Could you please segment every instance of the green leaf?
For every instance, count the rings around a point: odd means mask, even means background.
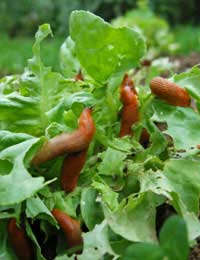
[[[118,209],[112,212],[104,205],[104,213],[109,225],[113,231],[126,239],[130,241],[136,242],[143,241],[156,241],[155,224],[155,206],[153,198],[151,193],[141,193],[136,197],[129,197],[126,206],[125,203],[126,199],[120,203]]]
[[[54,225],[56,225],[56,223],[55,218],[54,218],[49,210],[43,202],[39,197],[33,197],[26,200],[26,214],[27,218],[29,218],[33,219],[37,217],[37,219],[43,219],[48,221]]]
[[[84,221],[89,230],[93,229],[95,225],[101,223],[103,219],[103,214],[102,209],[100,204],[97,200],[97,195],[98,195],[97,191],[91,188],[86,188],[82,190],[80,206],[81,206],[81,213]]]
[[[116,260],[117,256],[113,251],[110,244],[108,234],[108,226],[105,220],[100,224],[95,226],[95,228],[91,231],[84,234],[83,235],[84,245],[83,252],[82,254],[78,256],[79,260],[98,260],[102,258],[105,254],[109,254],[114,258],[111,258]]]
[[[73,104],[77,103],[84,104],[86,106],[91,107],[89,106],[94,106],[97,101],[98,100],[95,100],[92,94],[88,92],[82,91],[81,92],[77,92],[72,94],[65,99],[65,107],[69,109],[70,108],[74,105]]]
[[[80,64],[78,60],[77,59],[75,49],[75,44],[71,37],[69,36],[62,45],[60,49],[60,65],[62,73],[67,77],[73,77],[79,72],[80,68]]]
[[[177,193],[178,193],[181,199],[184,203],[189,211],[194,212],[198,216],[199,210],[200,188],[200,165],[198,161],[194,161],[186,159],[174,160],[176,159],[171,159],[166,165],[164,171],[164,173],[172,190]]]
[[[14,92],[12,91],[17,91],[19,88],[19,83],[20,75],[8,75],[10,76],[5,76],[5,77],[0,79],[0,95],[3,94],[8,94]]]
[[[122,257],[122,260],[142,260],[146,259],[151,260],[164,260],[164,254],[162,250],[159,246],[155,244],[145,243],[139,243],[131,245],[125,250],[125,251]]]
[[[41,42],[51,33],[50,26],[46,24],[41,26],[36,34],[36,39],[33,48],[33,58],[28,61],[28,67],[21,76],[19,76],[17,83],[17,88],[13,88],[13,91],[8,91],[0,94],[0,129],[13,131],[16,132],[23,132],[37,136],[44,134],[45,130],[50,124],[52,121],[65,124],[63,116],[64,110],[64,98],[71,93],[72,89],[77,90],[77,85],[75,81],[66,81],[60,73],[52,72],[50,67],[47,67],[42,63],[40,49]],[[4,82],[4,84],[11,84],[8,82]],[[6,89],[6,86],[2,87]]]
[[[200,126],[200,115],[195,112],[192,108],[179,107],[171,106],[161,101],[156,100],[158,101],[155,101],[153,106],[155,113],[154,117],[156,121],[165,122],[167,122],[168,128],[164,132],[172,137],[175,145],[176,149],[187,149],[191,147],[195,146],[200,143],[200,136],[198,133]]]
[[[93,187],[97,190],[98,190],[101,195],[99,199],[101,202],[101,197],[103,201],[105,203],[106,203],[109,208],[113,211],[117,209],[119,205],[118,200],[119,194],[113,191],[99,176],[97,177],[96,177],[92,184],[92,188]]]
[[[200,235],[200,222],[198,218],[198,216],[196,216],[194,212],[189,212],[177,193],[172,192],[171,194],[172,200],[173,198],[172,204],[178,213],[183,217],[186,224],[187,224],[188,234],[189,240],[191,241],[196,238]]]
[[[66,255],[60,255],[62,256],[58,256],[53,260],[74,260],[74,256],[73,255],[70,257],[69,257]]]
[[[98,170],[99,174],[102,175],[121,176],[123,173],[124,164],[124,160],[126,157],[126,153],[110,148],[109,148],[101,155],[102,161],[99,165]]]
[[[198,219],[199,210],[200,186],[199,166],[199,162],[188,159],[178,159],[180,160],[170,159],[166,164],[163,171],[156,171],[158,172],[149,171],[144,173],[140,173],[141,192],[145,192],[150,191],[157,194],[165,196],[171,203],[178,213],[183,217],[186,222],[188,230],[188,235],[190,240],[195,238],[200,235],[200,223]]]
[[[5,131],[3,130],[1,131],[0,132],[0,151],[1,151],[6,148],[7,148],[12,145],[14,145],[26,140],[34,138],[30,135],[29,135],[22,133],[14,133],[9,131]]]
[[[105,81],[113,74],[119,72],[123,73],[137,65],[139,61],[145,52],[144,40],[139,33],[127,27],[116,28],[107,23],[99,17],[92,14],[92,13],[84,11],[73,11],[70,17],[70,34],[72,39],[75,43],[75,47],[78,58],[81,64],[88,74],[98,81]]]
[[[35,145],[41,145],[40,140],[35,138],[30,139],[15,145],[12,145],[0,152],[0,160],[7,160],[12,163],[13,166],[8,174],[0,176],[0,206],[9,205],[19,203],[28,198],[32,196],[44,186],[44,177],[32,177],[27,170],[25,166],[26,162],[25,157],[29,150]]]
[[[187,234],[187,230],[186,225],[183,219],[177,216],[172,216],[165,222],[160,232],[160,244],[163,249],[168,257],[170,259],[183,260],[187,260],[189,255],[189,246]]]
[[[145,259],[152,260],[162,260],[167,259],[174,260],[172,259],[180,260],[184,260],[188,259],[189,251],[189,245],[187,236],[187,232],[186,225],[184,221],[181,217],[176,216],[172,216],[165,222],[160,232],[160,243],[159,245],[147,243],[138,243],[131,245],[126,248],[121,260],[141,260]]]
[[[146,120],[147,127],[146,128],[151,135],[150,136],[151,143],[149,148],[148,149],[147,148],[145,152],[148,156],[148,154],[159,155],[166,149],[167,145],[168,144],[166,139],[162,132],[159,130],[151,120]]]
[[[53,193],[52,196],[51,201],[53,198],[54,203],[53,207],[59,208],[59,209],[64,211],[65,212],[69,215],[76,218],[77,216],[77,207],[78,207],[80,203],[81,191],[78,187],[74,191],[66,195],[63,191],[58,191]]]
[[[44,256],[42,255],[40,246],[33,232],[29,223],[27,222],[29,221],[25,221],[26,230],[27,234],[31,240],[32,240],[35,246],[36,250],[36,256],[38,260],[45,260]]]

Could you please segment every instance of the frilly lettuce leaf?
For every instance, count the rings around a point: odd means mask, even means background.
[[[118,259],[117,255],[113,250],[110,244],[108,234],[108,226],[106,221],[105,220],[100,224],[95,226],[93,230],[83,235],[84,243],[83,253],[79,256],[79,260],[98,260],[102,258],[105,254],[108,254],[112,256],[112,259]]]
[[[15,81],[17,80],[16,87],[13,82],[15,79],[2,81],[0,88],[0,128],[4,130],[8,130],[16,132],[23,132],[38,136],[42,135],[52,121],[59,122],[63,122],[64,104],[64,98],[72,92],[72,86],[74,91],[80,88],[79,87],[74,80],[67,80],[60,74],[56,72],[52,72],[51,68],[44,65],[41,59],[40,48],[41,43],[48,35],[52,35],[52,34],[49,24],[45,24],[40,26],[38,31],[35,36],[36,40],[33,46],[33,58],[28,61],[28,66],[22,75],[17,77]]]
[[[17,144],[11,145],[0,152],[0,161],[5,161],[10,164],[7,165],[8,169],[5,168],[5,173],[0,174],[0,206],[11,205],[16,204],[21,202],[34,195],[38,191],[45,185],[43,177],[32,177],[26,168],[29,162],[26,160],[28,159],[26,156],[28,152],[30,153],[33,146],[37,147],[41,144],[40,139],[36,138],[32,138],[24,141]],[[33,149],[31,153],[34,153]],[[11,163],[12,167],[9,167]]]

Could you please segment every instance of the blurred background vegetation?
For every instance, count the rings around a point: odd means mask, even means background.
[[[68,22],[71,11],[79,9],[88,10],[102,17],[107,21],[111,21],[115,25],[128,25],[141,31],[146,39],[149,50],[147,56],[150,59],[160,56],[175,55],[186,55],[195,51],[200,53],[200,1],[194,0],[120,0],[33,0],[0,0],[0,48],[1,52],[0,59],[0,75],[21,72],[26,63],[26,60],[31,57],[31,49],[34,39],[34,35],[38,26],[43,23],[50,23],[55,36],[53,40],[51,39],[44,44],[42,53],[46,64],[51,64],[57,70],[59,67],[58,63],[59,47],[66,37],[68,33]]]

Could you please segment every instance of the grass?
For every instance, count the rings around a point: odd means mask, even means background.
[[[4,35],[0,35],[0,53],[1,51],[0,60],[0,75],[14,74],[23,72],[24,68],[27,64],[27,60],[32,57],[32,46],[34,42],[34,38],[17,38],[11,39]],[[51,65],[54,70],[59,70],[59,49],[64,39],[60,38],[50,38],[43,42],[41,47],[42,57],[43,62],[47,65]]]

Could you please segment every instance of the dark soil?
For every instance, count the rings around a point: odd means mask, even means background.
[[[200,260],[200,238],[197,239],[197,244],[191,251],[189,260]]]

